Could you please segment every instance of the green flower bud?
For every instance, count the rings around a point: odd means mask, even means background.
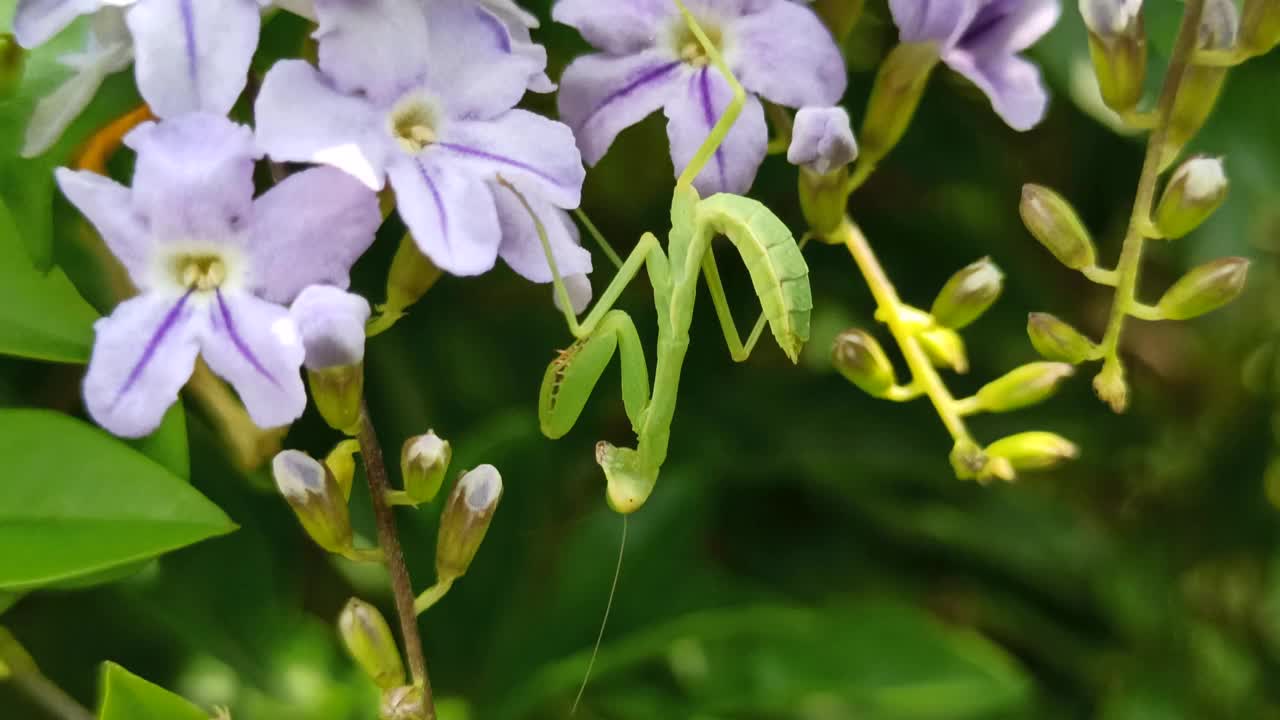
[[[403,686],[384,691],[380,709],[380,720],[425,720],[427,716],[423,689],[416,686]]]
[[[978,405],[983,409],[990,412],[1006,412],[1038,403],[1046,399],[1054,393],[1061,381],[1075,373],[1071,364],[1056,362],[1034,362],[1022,366],[983,386],[976,395]]]
[[[1091,358],[1095,349],[1094,344],[1068,324],[1049,314],[1043,313],[1030,313],[1028,319],[1027,332],[1033,346],[1041,356],[1048,360],[1078,364]]]
[[[956,442],[950,454],[949,459],[957,478],[962,480],[978,478],[987,466],[988,459],[982,448],[969,439],[963,439]]]
[[[327,467],[304,453],[294,450],[285,450],[276,455],[272,463],[273,474],[278,488],[292,508],[306,531],[319,546],[333,553],[346,554],[352,548],[352,530],[347,503],[336,480]]]
[[[1240,45],[1252,53],[1260,55],[1270,51],[1280,43],[1280,0],[1245,0],[1241,24],[1240,37]]]
[[[962,374],[967,372],[969,367],[965,345],[960,335],[950,328],[944,327],[936,327],[919,333],[916,337],[920,344],[935,366],[949,368],[958,373]]]
[[[814,233],[823,237],[829,236],[840,226],[844,219],[849,196],[846,187],[848,176],[847,168],[842,167],[828,174],[817,174],[805,168],[800,168],[798,184],[798,192],[803,216]]]
[[[909,124],[917,108],[931,72],[940,58],[936,43],[902,43],[893,49],[880,66],[873,86],[859,137],[861,144],[862,161],[875,165],[896,146]]]
[[[1147,55],[1147,40],[1142,18],[1140,0],[1083,0],[1080,4],[1082,15],[1089,32],[1089,49],[1102,97],[1108,106],[1120,113],[1135,108],[1142,96],[1146,77]]]
[[[431,262],[418,248],[413,236],[407,232],[402,239],[393,259],[387,281],[387,301],[381,312],[397,317],[402,316],[405,310],[417,302],[441,277],[442,271]]]
[[[986,311],[1000,295],[1003,285],[1003,272],[988,258],[982,258],[953,275],[938,294],[931,308],[931,313],[938,324],[957,330],[969,325]]]
[[[1016,434],[999,440],[986,447],[985,452],[991,460],[987,470],[990,475],[1008,481],[1015,479],[1017,471],[1031,471],[1051,468],[1066,460],[1077,458],[1079,452],[1078,447],[1064,438],[1053,433],[1037,431]]]
[[[1109,362],[1104,364],[1102,371],[1094,378],[1093,383],[1094,390],[1100,400],[1109,405],[1114,413],[1122,413],[1127,409],[1128,395],[1128,387],[1124,377],[1124,368],[1117,362]]]
[[[403,444],[401,456],[401,468],[406,494],[416,503],[424,503],[432,501],[439,492],[452,457],[450,444],[437,436],[433,430],[429,430],[426,434],[410,438]]]
[[[1182,237],[1196,228],[1220,206],[1227,196],[1228,184],[1221,158],[1197,156],[1182,163],[1174,173],[1163,194],[1155,212],[1154,223],[1164,238],[1173,239]]]
[[[1226,257],[1203,264],[1191,270],[1174,284],[1159,301],[1157,308],[1163,317],[1175,320],[1184,320],[1202,315],[1222,307],[1236,298],[1242,291],[1245,285],[1249,263],[1247,259],[1239,257]]]
[[[350,655],[379,688],[390,690],[405,683],[405,674],[400,654],[390,628],[381,613],[373,606],[357,598],[351,598],[343,609],[338,620],[339,633]]]
[[[1183,148],[1203,127],[1214,107],[1224,84],[1227,68],[1192,64],[1186,68],[1181,86],[1175,98],[1169,116],[1166,142],[1160,167],[1162,171],[1171,165]]]
[[[0,33],[0,99],[8,98],[13,95],[22,82],[25,69],[26,57],[26,50],[20,46],[12,33]]]
[[[324,463],[333,475],[345,499],[349,500],[355,471],[355,455],[360,452],[359,440],[349,438],[338,443],[334,447],[326,457]]]
[[[859,329],[850,329],[842,332],[835,338],[832,349],[832,364],[848,380],[873,397],[883,397],[888,390],[897,383],[892,365],[881,346],[869,333]]]
[[[1074,270],[1094,266],[1096,253],[1089,233],[1073,208],[1061,195],[1046,187],[1027,183],[1023,188],[1020,206],[1020,214],[1027,229],[1043,245],[1064,265]]]
[[[503,491],[501,475],[493,465],[484,464],[466,473],[456,483],[441,516],[437,545],[436,566],[438,579],[443,582],[450,582],[464,575],[478,550],[490,525]]]
[[[338,366],[319,370],[307,369],[308,383],[312,398],[321,416],[331,428],[353,435],[359,422],[363,395],[363,364],[356,365]]]

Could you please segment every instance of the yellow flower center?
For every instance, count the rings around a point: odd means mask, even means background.
[[[675,29],[674,45],[677,50],[681,60],[695,67],[703,67],[710,63],[710,57],[702,44],[689,26],[681,19]],[[723,35],[720,29],[716,24],[699,19],[699,23],[711,45],[719,52],[723,50]]]
[[[423,98],[409,98],[397,105],[392,112],[390,122],[392,135],[407,152],[415,155],[422,152],[427,147],[437,141],[437,134],[435,128],[437,119],[435,111]]]
[[[227,269],[225,263],[220,257],[212,255],[179,255],[173,259],[174,271],[179,283],[188,290],[207,291],[217,289],[227,278]]]

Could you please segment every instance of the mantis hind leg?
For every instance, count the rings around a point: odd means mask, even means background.
[[[593,390],[617,350],[620,354],[623,402],[628,416],[634,428],[640,428],[642,415],[649,400],[650,387],[648,370],[642,346],[633,321],[624,311],[613,310],[606,315],[592,334],[576,341],[553,360],[545,372],[539,398],[539,416],[542,433],[555,440],[564,435],[574,426]]]
[[[682,0],[675,0],[688,27],[713,65],[723,76],[730,85],[733,96],[725,111],[713,127],[708,136],[679,177],[677,183],[677,187],[690,187],[719,147],[738,118],[745,104],[746,92],[728,67],[718,49],[710,39]]]

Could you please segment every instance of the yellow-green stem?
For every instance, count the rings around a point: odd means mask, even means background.
[[[430,587],[417,596],[414,605],[415,612],[419,615],[428,610],[441,599],[445,596],[452,586],[454,579],[450,578],[440,578],[436,584]]]

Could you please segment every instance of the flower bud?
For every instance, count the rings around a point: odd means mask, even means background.
[[[1240,31],[1240,45],[1252,53],[1260,55],[1270,51],[1280,43],[1280,0],[1245,0]]]
[[[1214,107],[1224,83],[1228,68],[1192,63],[1185,69],[1182,82],[1169,113],[1161,164],[1162,171],[1173,163],[1180,151],[1203,127]],[[1235,47],[1239,30],[1239,17],[1234,0],[1206,0],[1197,37],[1197,48],[1205,50],[1226,51]]]
[[[380,720],[425,720],[427,716],[423,688],[411,685],[398,687],[384,691],[380,709]]]
[[[349,438],[336,444],[326,457],[324,463],[333,475],[345,499],[349,500],[355,471],[355,455],[360,452],[359,440]]]
[[[1093,381],[1093,386],[1098,398],[1111,407],[1114,413],[1122,413],[1126,410],[1128,401],[1128,387],[1124,377],[1124,368],[1117,362],[1107,362]]]
[[[978,405],[983,409],[990,412],[1006,412],[1038,403],[1046,399],[1054,393],[1061,381],[1074,373],[1074,367],[1069,364],[1057,362],[1033,362],[1015,369],[982,387],[976,395]]]
[[[1225,199],[1229,187],[1221,158],[1197,156],[1184,162],[1174,173],[1162,196],[1155,213],[1154,221],[1162,236],[1169,239],[1180,238],[1195,229],[1217,209]]]
[[[1026,227],[1063,265],[1073,269],[1080,269],[1094,265],[1096,254],[1090,235],[1073,208],[1061,195],[1043,186],[1027,183],[1023,188],[1020,209],[1020,214]]]
[[[439,581],[448,582],[464,575],[482,542],[503,492],[501,475],[493,465],[484,464],[466,473],[456,483],[441,516],[437,545],[436,566]]]
[[[1209,50],[1230,50],[1236,45],[1240,27],[1240,19],[1235,0],[1205,0],[1197,37],[1197,48]]]
[[[856,328],[843,331],[835,339],[832,349],[832,364],[848,380],[873,397],[883,397],[888,390],[897,383],[892,365],[879,343],[869,333]]]
[[[380,689],[390,690],[405,683],[405,674],[400,654],[390,628],[381,613],[373,606],[357,598],[351,598],[341,612],[338,621],[339,632],[350,655]]]
[[[1080,10],[1089,31],[1089,49],[1102,97],[1108,106],[1119,112],[1134,109],[1142,97],[1146,77],[1147,55],[1147,40],[1141,14],[1142,0],[1080,0]]]
[[[361,402],[363,395],[363,362],[365,339],[365,327],[370,315],[369,304],[361,297],[332,286],[314,285],[304,289],[293,303],[290,314],[298,328],[305,350],[304,360],[313,399],[323,418],[333,428],[342,431],[352,428],[359,422]]]
[[[935,366],[949,368],[958,373],[963,374],[967,372],[969,367],[965,345],[960,335],[950,328],[944,327],[936,327],[919,333],[916,338]]]
[[[949,459],[957,478],[962,480],[978,478],[988,464],[988,458],[982,449],[970,439],[961,439],[956,442],[950,454]]]
[[[1003,285],[1003,272],[988,258],[982,258],[959,271],[950,278],[939,293],[932,306],[931,313],[938,324],[957,330],[967,326],[983,314],[995,301],[1001,293]]]
[[[304,453],[294,450],[285,450],[276,455],[272,463],[273,474],[278,488],[292,508],[306,531],[319,546],[333,553],[344,554],[352,548],[352,531],[347,504],[333,475],[324,465]]]
[[[931,71],[940,58],[936,43],[903,43],[895,47],[884,60],[878,70],[859,135],[862,143],[862,161],[875,165],[896,146],[909,124],[918,106]]]
[[[426,434],[410,438],[402,445],[401,468],[406,495],[415,503],[424,503],[432,501],[438,494],[452,457],[450,444],[438,437],[433,430],[429,430]]]
[[[397,318],[403,315],[405,310],[417,302],[441,278],[442,272],[419,250],[412,234],[406,233],[402,239],[393,259],[388,275],[386,291],[387,299],[386,305],[379,308],[383,314]]]
[[[1159,301],[1157,307],[1161,315],[1167,319],[1182,320],[1193,318],[1220,308],[1232,301],[1241,293],[1245,285],[1249,263],[1247,259],[1239,257],[1227,257],[1209,262],[1192,269],[1172,286]]]
[[[1047,469],[1056,466],[1063,461],[1076,458],[1079,453],[1078,447],[1064,438],[1053,433],[1037,431],[1016,434],[1003,438],[989,445],[985,451],[990,458],[1004,460],[1014,471]],[[1012,476],[1001,479],[1012,480]]]
[[[803,107],[795,115],[791,141],[787,153],[788,161],[817,175],[827,175],[849,164],[856,158],[858,150],[847,111],[842,107]]]
[[[1041,356],[1048,360],[1078,364],[1091,358],[1095,348],[1093,343],[1068,324],[1049,314],[1043,313],[1030,313],[1028,319],[1027,332],[1033,346]]]
[[[22,83],[26,61],[26,50],[20,46],[12,33],[0,33],[0,99],[8,98],[14,94]]]

